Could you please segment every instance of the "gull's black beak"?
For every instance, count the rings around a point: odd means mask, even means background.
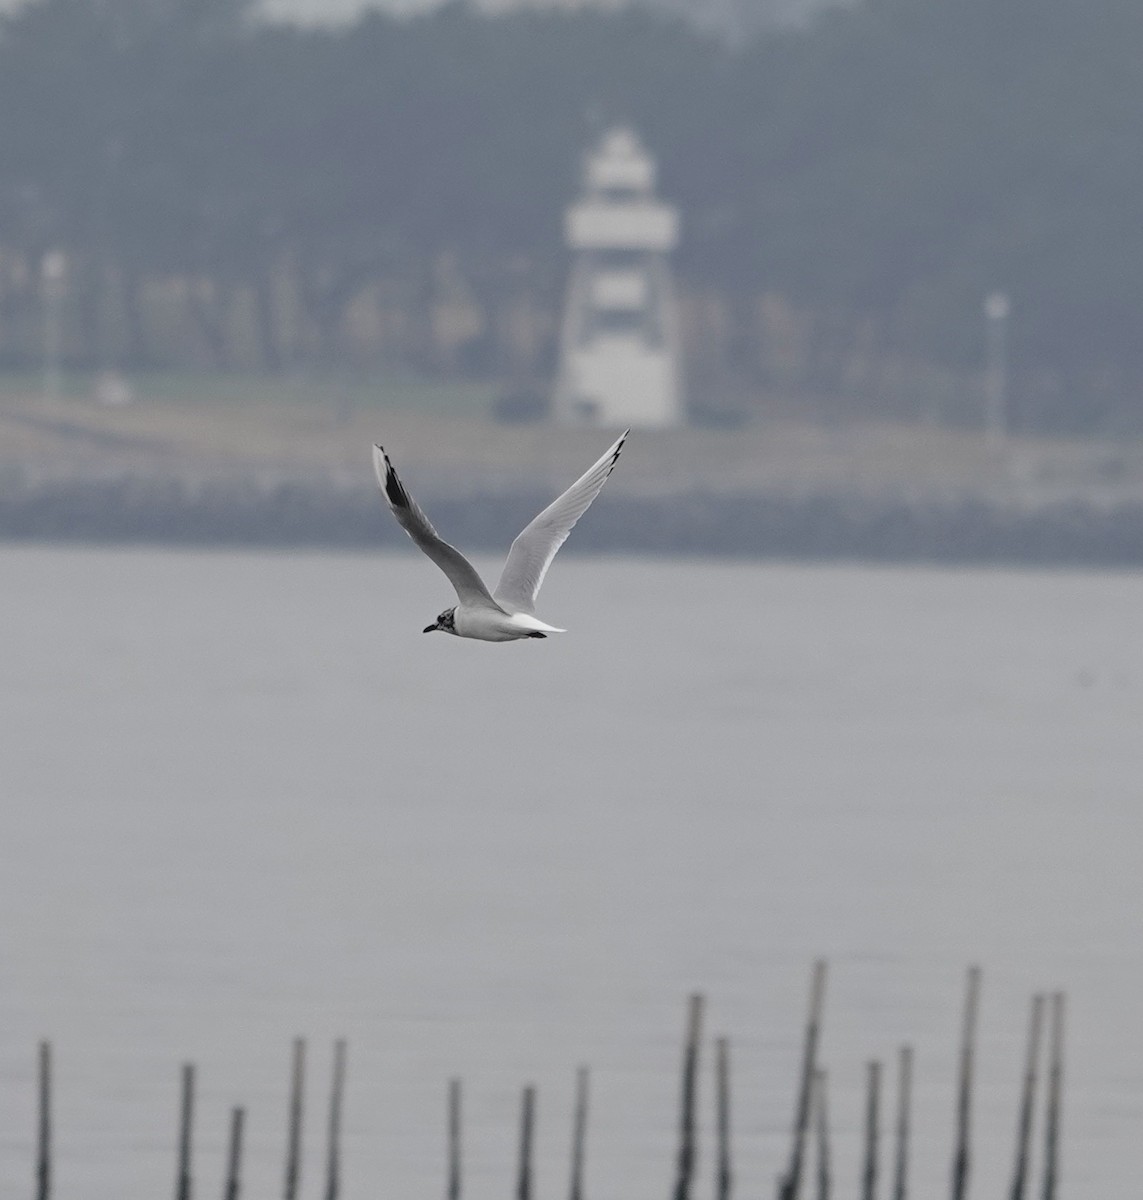
[[[423,630],[423,633],[428,633],[439,629],[439,623],[435,623],[428,626]]]

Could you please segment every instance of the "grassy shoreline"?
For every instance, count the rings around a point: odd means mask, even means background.
[[[545,423],[507,424],[493,420],[491,386],[434,383],[399,375],[370,382],[228,376],[202,378],[154,375],[132,379],[132,402],[110,406],[95,399],[90,379],[69,378],[58,396],[50,399],[33,388],[34,380],[0,376],[0,471],[8,480],[169,479],[188,485],[243,478],[341,488],[372,485],[369,446],[383,440],[413,488],[443,496],[508,495],[562,488],[596,457],[612,435],[608,429],[563,429]],[[913,506],[977,503],[1030,512],[1069,502],[1105,510],[1143,503],[1143,441],[1013,438],[1002,448],[990,447],[977,431],[900,423],[857,423],[829,426],[765,415],[743,429],[636,430],[608,491],[633,498],[762,496],[800,503],[819,496]]]

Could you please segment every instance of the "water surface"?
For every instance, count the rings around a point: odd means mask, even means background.
[[[971,961],[984,968],[973,1194],[1003,1194],[1010,1168],[1027,1004],[1034,989],[1069,991],[1063,1195],[1134,1200],[1143,1171],[1143,1040],[1137,1035],[1143,986],[1143,636],[1143,576],[591,560],[562,555],[544,588],[542,614],[569,635],[499,647],[419,632],[448,602],[447,583],[416,555],[255,554],[2,547],[0,912],[0,1191],[30,1187],[35,1040],[50,1035],[57,1059],[57,1194],[92,1200],[147,1200],[172,1188],[179,1063],[195,1060],[200,1074],[195,1166],[199,1193],[220,1187],[229,1107],[248,1105],[247,1194],[276,1195],[281,1185],[290,1038],[310,1037],[306,1193],[316,1197],[332,1039],[350,1039],[344,1195],[441,1196],[447,1078],[465,1079],[466,1197],[511,1195],[519,1088],[539,1085],[537,1184],[541,1197],[564,1194],[575,1066],[593,1067],[588,1187],[597,1200],[660,1200],[670,1187],[685,995],[708,994],[708,1031],[732,1038],[738,1194],[768,1196],[785,1158],[811,961],[831,961],[823,1055],[830,1072],[839,1187],[856,1190],[865,1062],[916,1045],[915,1194],[947,1194],[963,972]],[[714,1166],[707,1138],[696,1196],[709,1195]],[[701,1097],[706,1125],[712,1105],[708,1054]]]

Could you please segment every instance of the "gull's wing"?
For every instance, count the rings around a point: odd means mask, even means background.
[[[374,468],[383,494],[396,519],[416,544],[446,575],[454,587],[462,604],[496,605],[476,570],[460,552],[442,540],[421,509],[411,497],[397,475],[387,455],[381,446],[373,445]]]
[[[529,523],[513,542],[494,595],[496,602],[512,611],[533,614],[535,599],[551,561],[575,524],[598,494],[616,462],[630,430],[627,430],[609,450],[573,485]]]

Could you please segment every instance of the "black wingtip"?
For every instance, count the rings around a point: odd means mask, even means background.
[[[385,465],[384,489],[387,497],[391,504],[401,507],[409,507],[409,498],[384,448],[375,442],[374,447],[381,455]]]
[[[387,471],[385,488],[387,497],[395,505],[401,507],[409,507],[408,496],[391,465]]]

